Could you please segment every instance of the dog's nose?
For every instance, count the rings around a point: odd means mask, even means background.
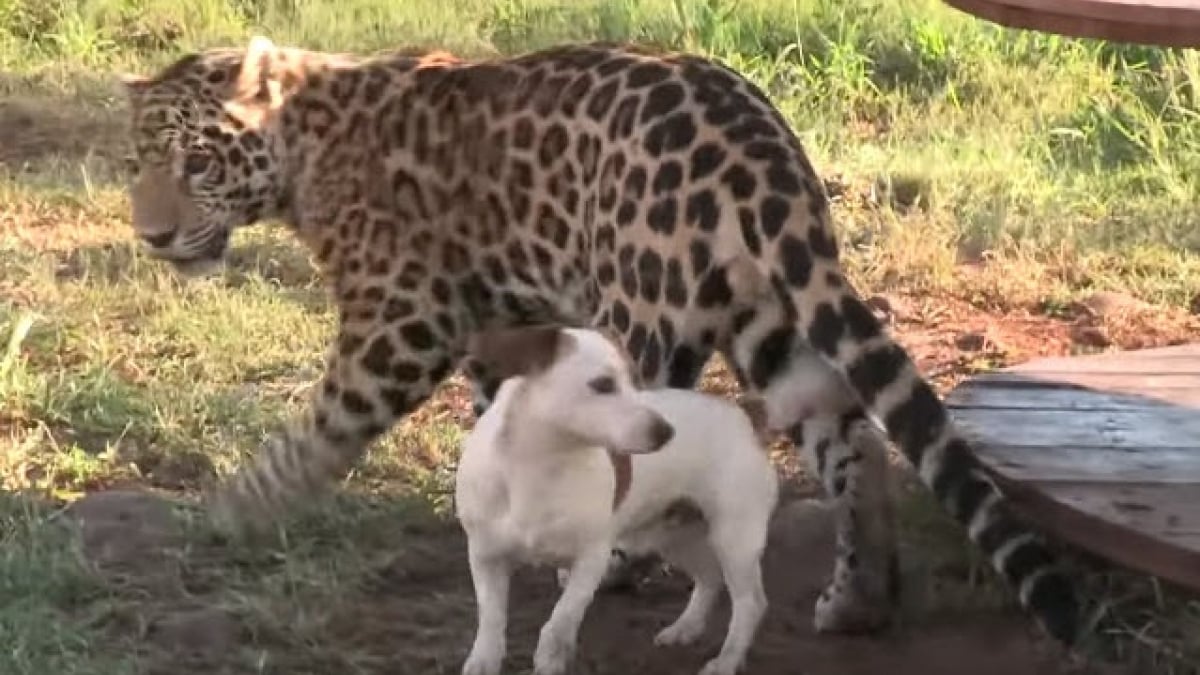
[[[673,437],[675,432],[673,426],[664,419],[660,417],[654,421],[651,430],[651,436],[652,444],[656,450],[665,446]]]

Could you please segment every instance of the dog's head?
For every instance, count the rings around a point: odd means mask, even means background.
[[[518,399],[512,401],[514,415],[554,427],[554,431],[571,437],[578,442],[630,454],[654,452],[666,445],[674,435],[674,429],[663,417],[640,401],[629,360],[613,339],[598,331],[547,326],[488,329],[473,335],[468,346],[469,354],[486,369],[489,375],[505,379],[516,377],[524,378]]]

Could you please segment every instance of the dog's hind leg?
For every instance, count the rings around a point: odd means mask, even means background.
[[[699,675],[733,675],[741,669],[760,623],[766,612],[768,603],[762,580],[761,561],[766,541],[767,522],[731,518],[713,523],[709,540],[719,562],[730,597],[731,615],[725,639],[720,652],[702,668]]]
[[[686,572],[693,579],[693,587],[686,606],[676,620],[657,634],[653,643],[659,646],[686,645],[697,639],[705,630],[710,613],[724,585],[720,563],[707,540],[703,526],[686,526],[686,532],[678,534],[678,539],[662,549],[662,556],[669,564]]]

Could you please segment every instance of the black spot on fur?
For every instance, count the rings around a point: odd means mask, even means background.
[[[391,375],[394,380],[404,383],[411,383],[419,381],[423,374],[423,370],[419,364],[408,361],[400,361],[392,365],[391,371]]]
[[[677,345],[668,364],[667,386],[673,388],[690,388],[694,387],[705,365],[705,360],[699,352],[685,344]]]
[[[627,350],[631,359],[635,362],[639,361],[645,348],[648,337],[648,331],[644,325],[639,323],[634,325],[631,331],[627,346]]]
[[[746,116],[735,125],[726,129],[726,137],[731,143],[740,144],[759,137],[772,138],[777,136],[779,132],[772,124],[762,117],[752,116]]]
[[[631,168],[625,178],[624,185],[625,196],[636,200],[640,199],[645,195],[647,179],[647,173],[645,168],[639,165]]]
[[[694,224],[701,230],[705,232],[714,232],[718,226],[720,215],[720,208],[711,189],[702,189],[689,196],[686,207],[685,219],[687,223]]]
[[[652,188],[653,194],[658,195],[678,189],[682,182],[683,172],[681,165],[677,162],[672,160],[666,162],[659,166],[652,181]]]
[[[349,412],[356,415],[365,415],[370,414],[374,411],[374,407],[370,401],[354,390],[348,389],[342,391],[341,396],[341,402],[343,407]]]
[[[631,88],[639,88],[644,87],[661,82],[669,77],[670,71],[667,67],[661,64],[650,62],[646,62],[633,67],[628,71],[626,79],[627,85]],[[680,86],[680,94],[682,95],[682,89]],[[676,83],[675,87],[679,87]]]
[[[739,164],[735,164],[728,167],[721,177],[721,181],[727,185],[736,199],[743,200],[749,199],[753,195],[756,188],[756,180],[753,174],[743,166]]]
[[[617,80],[611,80],[606,82],[593,92],[586,105],[586,114],[596,122],[601,122],[604,118],[612,106],[617,94],[619,83]]]
[[[542,167],[548,167],[554,164],[567,150],[570,140],[566,129],[560,124],[553,124],[545,132],[539,147],[539,161]]]
[[[762,242],[758,232],[756,218],[753,210],[745,206],[740,206],[738,210],[739,223],[744,242],[751,253],[756,256],[761,254],[762,250]]]
[[[667,260],[664,296],[668,304],[677,308],[682,308],[686,306],[688,299],[688,291],[687,284],[684,278],[682,262],[675,258]]]
[[[851,336],[860,341],[865,341],[877,337],[881,334],[881,325],[869,308],[857,298],[847,295],[842,298],[842,313]]]
[[[408,317],[415,313],[416,309],[414,303],[408,300],[399,298],[389,298],[386,303],[383,312],[382,317],[384,321],[389,322]]]
[[[757,311],[752,308],[747,308],[736,313],[731,321],[732,330],[735,335],[741,334],[753,321],[757,316]]]
[[[716,267],[709,270],[697,288],[696,302],[700,308],[708,308],[725,307],[733,300],[733,293],[728,281],[724,268]]]
[[[622,100],[609,120],[608,131],[608,137],[610,141],[615,142],[627,138],[632,134],[640,103],[640,99],[635,95],[629,95]]]
[[[646,135],[644,146],[651,155],[657,157],[666,152],[672,152],[685,148],[695,140],[697,129],[690,113],[686,112],[676,112],[652,127]]]
[[[384,400],[393,416],[398,417],[403,415],[408,412],[410,405],[410,400],[405,390],[400,388],[385,387],[380,390],[381,396]]]
[[[765,336],[753,353],[749,375],[754,386],[760,389],[765,388],[779,373],[786,365],[790,357],[791,348],[795,337],[795,330],[791,325],[774,329]]]
[[[638,284],[634,264],[635,248],[630,244],[626,244],[620,250],[618,254],[618,270],[621,281],[622,290],[626,296],[633,298],[638,295]]]
[[[711,263],[711,250],[707,242],[700,239],[695,239],[690,243],[689,250],[693,277],[699,277],[707,271]]]
[[[972,472],[976,467],[976,462],[969,447],[961,439],[955,439],[946,444],[941,460],[933,479],[931,487],[938,500],[944,503],[947,497],[956,491],[958,487],[977,480],[972,476]],[[962,517],[962,513],[951,513],[956,517]]]
[[[769,196],[763,200],[760,206],[760,217],[763,234],[770,240],[776,238],[782,230],[790,214],[790,207],[786,201],[776,196]]]
[[[673,82],[668,82],[657,85],[651,90],[641,111],[640,122],[644,124],[656,119],[660,118],[676,109],[684,100],[685,94],[682,86]]]
[[[597,282],[602,286],[608,286],[614,282],[616,275],[615,268],[611,261],[606,260],[597,266],[596,273]]]
[[[662,357],[662,348],[657,334],[651,333],[648,338],[640,362],[641,372],[641,376],[644,382],[648,384],[652,383],[657,377],[662,365],[661,361]]]
[[[835,239],[831,233],[821,224],[815,224],[810,227],[808,241],[814,255],[829,259],[835,259],[838,253]]]
[[[946,412],[931,387],[918,379],[914,384],[909,398],[886,416],[885,423],[891,437],[899,448],[914,466],[919,466],[924,449],[940,434],[946,423]],[[863,356],[860,361],[871,361],[863,365],[867,368],[876,367],[880,372],[870,374],[854,384],[865,401],[869,401],[883,386],[892,382],[897,378],[904,358],[902,350],[898,346],[890,349],[876,350]],[[952,443],[947,446],[947,453],[950,449]]]
[[[787,162],[789,158],[788,152],[783,146],[776,142],[759,140],[750,142],[744,146],[743,151],[747,158],[775,163]]]
[[[529,149],[533,147],[534,133],[534,128],[532,120],[527,117],[521,117],[515,123],[513,133],[513,147],[517,149]]]
[[[1066,645],[1073,645],[1077,637],[1076,633],[1079,616],[1079,608],[1074,589],[1069,580],[1061,574],[1051,573],[1042,575],[1034,580],[1028,596],[1028,604],[1037,610],[1048,633]]]
[[[619,300],[615,300],[612,306],[612,324],[619,332],[624,333],[628,332],[631,320],[630,313],[626,305]]]
[[[712,142],[706,142],[697,147],[693,152],[691,156],[690,176],[689,180],[696,181],[705,178],[715,172],[725,160],[727,153],[720,145]]]
[[[435,345],[436,339],[432,331],[426,323],[422,322],[413,322],[400,327],[401,338],[414,350],[419,351],[426,351],[432,349]]]
[[[768,169],[766,174],[769,187],[774,190],[788,196],[795,196],[799,194],[801,189],[801,184],[795,173],[790,170],[785,164],[779,163],[773,163]]]
[[[640,281],[641,293],[642,298],[648,302],[653,303],[658,302],[661,294],[664,266],[661,256],[656,252],[650,249],[644,249],[638,259],[638,276]]]
[[[616,214],[616,222],[619,227],[627,227],[631,225],[637,217],[638,211],[636,203],[630,200],[624,200],[618,208]]]
[[[362,365],[368,372],[377,377],[385,377],[388,373],[391,361],[396,352],[389,338],[383,335],[378,335],[369,345],[361,360]]]
[[[778,252],[780,265],[782,266],[787,283],[794,288],[805,288],[811,280],[813,261],[806,243],[802,240],[789,234],[780,239]]]
[[[954,496],[954,513],[962,522],[968,522],[983,503],[992,490],[991,484],[975,476],[971,476],[963,480]]]
[[[652,230],[668,237],[674,232],[678,215],[677,201],[671,197],[666,197],[654,203],[647,213],[647,224]]]
[[[838,344],[845,331],[844,322],[832,305],[824,301],[818,305],[812,322],[808,328],[808,340],[816,349],[828,356],[835,357],[838,349]]]

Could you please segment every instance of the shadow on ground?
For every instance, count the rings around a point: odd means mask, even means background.
[[[115,644],[135,649],[145,672],[166,675],[186,666],[189,673],[321,673],[338,672],[446,675],[458,672],[474,631],[474,603],[463,537],[455,522],[419,513],[387,528],[375,521],[372,563],[346,567],[339,596],[314,600],[297,593],[276,599],[277,623],[266,623],[245,605],[238,612],[220,586],[236,578],[245,590],[268,581],[255,578],[256,571],[300,561],[266,553],[267,563],[247,563],[245,555],[211,543],[185,544],[170,505],[149,493],[114,491],[90,495],[68,510],[80,521],[85,553],[110,584],[139,588],[141,620],[111,625]],[[766,586],[772,603],[744,672],[756,675],[906,675],[959,675],[967,669],[974,675],[1052,675],[1103,671],[1068,666],[1054,648],[1034,638],[1027,619],[1012,611],[939,610],[906,620],[905,625],[875,637],[815,636],[811,627],[811,609],[827,574],[832,553],[832,528],[824,510],[805,500],[792,500],[777,512],[765,561]],[[582,630],[577,675],[678,675],[695,673],[720,646],[729,613],[723,601],[700,644],[685,648],[655,649],[652,635],[676,616],[686,601],[687,581],[664,575],[633,593],[601,594],[591,607]],[[538,631],[558,595],[552,572],[526,568],[513,580],[507,673],[528,673]],[[909,573],[909,589],[920,594],[931,582]],[[317,635],[304,623],[323,626]]]

